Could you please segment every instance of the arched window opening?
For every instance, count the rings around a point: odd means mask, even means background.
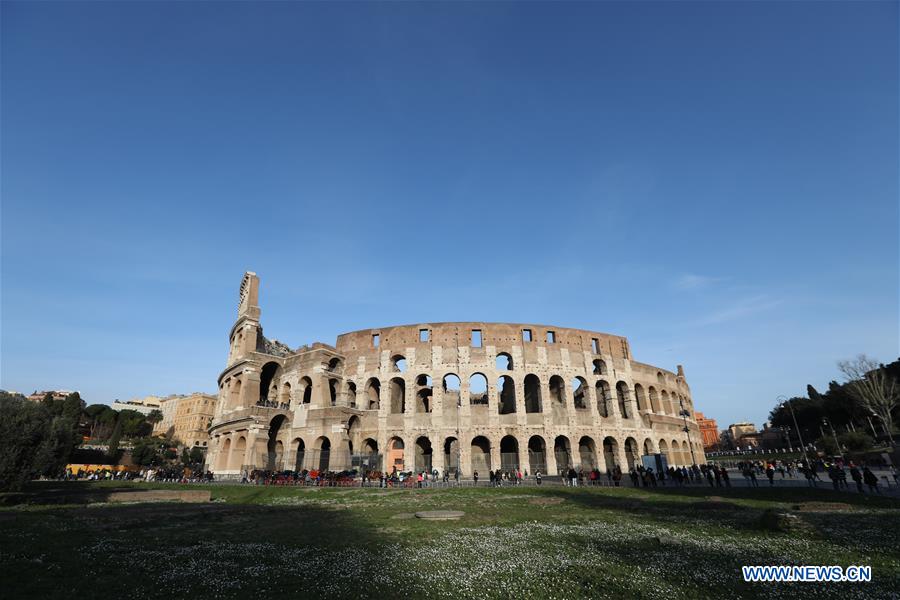
[[[570,443],[566,436],[558,436],[554,442],[554,453],[556,461],[558,473],[565,476],[565,471],[573,466],[572,461]]]
[[[516,407],[515,386],[512,378],[508,376],[501,376],[498,380],[497,386],[499,397],[498,410],[499,414],[512,414],[516,412]]]
[[[404,356],[400,355],[396,355],[391,358],[392,363],[392,367],[395,372],[406,373],[406,360]]]
[[[596,385],[597,401],[598,411],[601,417],[609,417],[609,405],[611,401],[610,385],[604,380],[599,380]]]
[[[630,418],[630,412],[628,408],[629,396],[630,395],[628,387],[624,382],[621,381],[616,384],[618,407],[622,418]]]
[[[443,406],[448,408],[452,406],[461,406],[460,385],[460,380],[458,376],[452,373],[451,373],[444,376],[442,380],[443,400]]]
[[[308,377],[304,377],[299,381],[300,388],[302,392],[302,404],[310,404],[312,397],[313,385],[311,379]]]
[[[540,436],[535,435],[530,438],[528,442],[529,467],[532,474],[540,473],[544,475],[547,475],[546,462],[546,445],[544,439]]]
[[[456,437],[447,437],[444,443],[444,461],[445,469],[448,474],[456,474],[459,470],[460,446]]]
[[[337,406],[337,395],[338,379],[329,379],[329,383],[330,403],[331,406]]]
[[[348,382],[347,388],[348,400],[349,406],[353,408],[357,408],[357,401],[356,397],[357,393],[357,388],[355,382]]]
[[[500,440],[500,471],[514,474],[519,468],[519,448],[517,439],[513,436],[507,435]]]
[[[401,472],[405,471],[405,463],[404,456],[405,446],[403,441],[397,437],[393,437],[388,442],[387,464],[387,468],[390,473]]]
[[[579,410],[583,410],[588,408],[587,391],[587,381],[580,377],[576,377],[572,379],[571,383],[573,391],[574,407]]]
[[[540,384],[539,378],[533,374],[528,374],[525,378],[524,383],[525,405],[526,413],[538,413],[542,412],[542,402]]]
[[[596,456],[596,448],[593,439],[587,436],[583,436],[579,441],[579,456],[581,469],[586,472],[593,470],[597,467]]]
[[[605,361],[601,359],[594,359],[593,362],[593,374],[599,376],[608,374],[607,367]]]
[[[406,409],[405,398],[405,381],[401,378],[397,377],[390,380],[391,414],[404,414]]]
[[[474,373],[469,380],[469,395],[470,404],[475,405],[488,405],[488,400],[487,379],[482,373]]]
[[[639,452],[638,445],[635,439],[630,437],[625,440],[625,455],[628,469],[635,468],[639,463]]]
[[[565,402],[564,396],[565,388],[563,379],[557,375],[553,375],[549,381],[549,385],[550,397],[554,404],[564,406]]]
[[[634,389],[635,395],[636,407],[638,411],[647,411],[647,406],[646,397],[644,391],[643,386],[639,384],[635,384]]]
[[[618,466],[619,468],[617,457],[618,449],[618,445],[615,439],[611,437],[606,437],[603,442],[603,449],[605,465],[608,472],[613,472]]]
[[[423,436],[418,438],[415,445],[415,471],[418,473],[425,472],[431,474],[433,466],[432,455],[432,446],[429,438]]]
[[[513,361],[511,355],[507,353],[499,353],[496,358],[495,365],[496,370],[501,371],[509,370],[513,370]]]
[[[415,410],[419,413],[430,413],[433,409],[433,395],[432,378],[426,374],[421,374],[416,379],[416,403]]]
[[[471,457],[471,462],[472,472],[478,471],[480,476],[484,476],[491,468],[491,460],[490,453],[491,447],[490,442],[485,436],[477,436],[472,440],[470,453]]]
[[[269,405],[270,401],[274,404],[277,399],[277,374],[281,365],[275,362],[268,362],[262,367],[260,375],[260,379],[259,396],[257,404],[265,406]]]
[[[380,382],[375,378],[370,378],[366,385],[366,389],[365,391],[367,403],[367,410],[378,410],[380,407]]]

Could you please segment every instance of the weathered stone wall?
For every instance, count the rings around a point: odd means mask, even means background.
[[[250,468],[350,468],[353,455],[375,452],[386,455],[381,467],[430,467],[442,471],[457,460],[464,477],[476,469],[519,467],[553,474],[569,465],[607,469],[617,465],[625,470],[645,453],[661,452],[677,465],[703,460],[701,439],[694,419],[692,398],[680,366],[676,373],[634,361],[626,338],[592,331],[532,324],[482,323],[428,323],[363,330],[339,335],[335,347],[317,343],[290,353],[264,339],[259,323],[258,278],[248,273],[244,281],[238,319],[232,331],[228,366],[219,379],[219,396],[211,432],[210,466],[219,474],[235,474]],[[680,410],[687,410],[690,443],[684,425]],[[486,389],[472,387],[481,375],[487,380]],[[265,350],[278,347],[277,354],[267,354]]]

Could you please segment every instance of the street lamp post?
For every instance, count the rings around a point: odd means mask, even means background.
[[[841,447],[836,436],[836,433],[834,428],[830,421],[827,417],[823,417],[823,423],[827,424],[831,430],[838,454],[843,455]]]
[[[679,402],[681,410],[679,414],[682,416],[684,425],[683,430],[687,435],[688,442],[692,460],[692,465],[696,465],[696,460],[691,440],[689,428],[687,424],[687,417],[690,413],[684,408],[683,399],[679,397]]]
[[[781,406],[787,405],[791,413],[794,424],[797,431],[799,440],[807,469],[810,465],[807,455],[805,445],[802,439],[802,435],[794,412],[790,400],[783,396],[777,396],[776,400],[782,401]]]

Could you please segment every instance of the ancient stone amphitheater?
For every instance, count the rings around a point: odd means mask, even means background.
[[[247,470],[342,470],[356,468],[380,470],[458,472],[466,479],[476,470],[483,476],[491,469],[538,471],[551,476],[570,466],[607,471],[617,466],[626,471],[645,455],[663,454],[671,466],[705,462],[690,392],[680,365],[676,373],[635,361],[625,337],[596,332],[540,325],[478,322],[426,323],[363,330],[339,335],[334,346],[318,343],[293,350],[263,336],[258,303],[259,277],[248,271],[241,282],[238,318],[231,330],[228,363],[218,380],[218,401],[212,426],[208,465],[220,477],[237,476]]]

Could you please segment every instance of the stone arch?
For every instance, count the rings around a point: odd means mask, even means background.
[[[366,455],[374,455],[378,454],[378,443],[375,439],[371,438],[366,438],[362,443],[360,448],[362,453]]]
[[[471,462],[472,472],[478,471],[480,476],[485,476],[487,472],[492,469],[491,462],[491,444],[487,437],[483,436],[477,436],[472,439],[471,446]]]
[[[565,407],[565,385],[563,379],[558,375],[554,375],[550,377],[549,384],[549,388],[550,398],[554,405],[555,406]]]
[[[356,384],[352,381],[347,381],[347,397],[349,406],[353,408],[357,408],[357,398],[356,400],[357,392],[357,388]]]
[[[334,357],[329,360],[327,367],[328,372],[340,372],[342,365],[342,360],[338,357]]]
[[[270,391],[277,391],[277,375],[279,374],[280,366],[277,362],[271,361],[264,364],[260,373],[260,382],[258,403],[264,403],[270,401]],[[277,397],[273,392],[271,400],[275,401]]]
[[[652,455],[656,453],[652,439],[646,438],[643,445],[644,451],[644,455]]]
[[[604,460],[607,472],[611,472],[618,464],[618,443],[613,437],[607,436],[603,441],[603,448]]]
[[[469,388],[470,404],[475,405],[488,405],[488,384],[486,376],[479,372],[472,374],[469,379]]]
[[[391,363],[392,371],[396,372],[405,373],[406,371],[406,360],[404,356],[400,354],[397,354],[391,357]]]
[[[663,390],[661,393],[661,406],[664,414],[668,415],[671,414],[671,406],[669,398],[669,395],[667,391]]]
[[[594,440],[588,436],[583,436],[579,441],[579,456],[581,469],[585,471],[591,471],[597,467],[596,460],[596,448]]]
[[[447,373],[442,379],[443,406],[461,406],[460,378],[455,373]]]
[[[424,472],[431,473],[433,464],[432,455],[432,445],[430,439],[425,436],[421,436],[416,439],[415,446],[415,456],[414,460],[415,466],[416,473]]]
[[[566,436],[559,435],[554,439],[554,454],[556,461],[557,469],[560,474],[565,474],[563,471],[573,466],[572,459],[570,441]]]
[[[448,473],[455,473],[459,470],[460,450],[460,445],[458,439],[452,436],[446,438],[443,445],[445,471]]]
[[[426,374],[419,374],[415,380],[416,387],[415,404],[415,412],[420,413],[430,413],[433,409],[433,381],[430,375]]]
[[[610,413],[609,407],[611,400],[611,395],[609,383],[602,379],[597,381],[596,385],[596,389],[598,413],[602,417],[609,417]]]
[[[660,440],[658,445],[659,453],[666,457],[667,465],[673,465],[670,454],[668,444],[665,440]]]
[[[601,359],[594,359],[592,364],[593,364],[593,375],[603,376],[608,375],[608,370],[605,361]]]
[[[376,378],[372,377],[367,381],[365,389],[366,403],[366,408],[369,410],[378,410],[380,407],[380,381]]]
[[[399,377],[395,377],[390,380],[390,410],[391,414],[402,414],[406,411],[405,390],[405,380]]]
[[[503,352],[498,353],[495,359],[495,369],[498,371],[502,371],[513,370],[513,360],[510,354]]]
[[[298,395],[300,399],[300,404],[311,404],[312,399],[313,385],[311,379],[308,377],[302,377],[298,382]]]
[[[499,397],[498,410],[498,414],[512,414],[516,412],[516,395],[514,382],[512,378],[504,375],[498,378],[497,388]]]
[[[277,438],[280,431],[286,420],[285,414],[278,414],[270,422],[269,427],[267,445],[266,470],[271,471],[279,470],[283,469],[283,444]]]
[[[643,386],[637,382],[634,386],[634,389],[636,408],[639,411],[647,411],[647,402],[646,397]]]
[[[304,469],[305,449],[305,443],[303,439],[298,437],[293,440],[292,446],[294,453],[294,471],[300,471]]]
[[[511,435],[507,435],[500,439],[500,470],[506,472],[517,471],[519,467],[519,445],[517,439]]]
[[[547,471],[546,462],[546,444],[543,438],[538,435],[534,435],[529,439],[528,444],[529,466],[532,474],[539,472],[546,475]]]
[[[319,471],[328,471],[331,463],[331,440],[326,436],[321,436],[316,440],[315,449],[318,454],[318,462],[317,467]]]
[[[221,445],[217,459],[217,469],[222,470],[227,470],[231,451],[231,446],[232,442],[230,437],[226,437]]]
[[[241,393],[242,383],[241,378],[237,377],[232,380],[231,387],[229,391],[229,406],[232,408],[238,408],[241,404]]]
[[[524,380],[524,385],[525,405],[526,413],[539,413],[543,412],[540,380],[535,374],[527,374]]]
[[[588,398],[587,396],[588,388],[587,382],[583,377],[577,376],[572,379],[571,383],[573,391],[573,404],[575,409],[584,410],[588,408]]]
[[[640,464],[640,453],[637,442],[633,437],[626,438],[624,448],[626,461],[628,469],[634,468]]]
[[[649,386],[648,391],[651,408],[652,411],[657,414],[661,414],[661,410],[660,406],[659,397],[657,390],[654,386]]]
[[[240,435],[234,445],[234,448],[232,454],[232,458],[230,466],[231,470],[236,470],[244,468],[244,460],[247,447],[247,441],[245,436]]]
[[[675,466],[679,466],[683,464],[683,454],[680,445],[678,441],[673,439],[671,442],[670,451],[672,458],[672,462]]]
[[[622,418],[630,418],[631,416],[628,406],[630,392],[627,385],[623,380],[616,383],[616,392],[619,411]]]
[[[331,378],[329,381],[330,406],[337,406],[337,399],[338,383],[339,383],[337,379]]]
[[[405,471],[405,445],[402,439],[396,436],[388,439],[387,452],[387,463],[386,468],[389,473]]]

